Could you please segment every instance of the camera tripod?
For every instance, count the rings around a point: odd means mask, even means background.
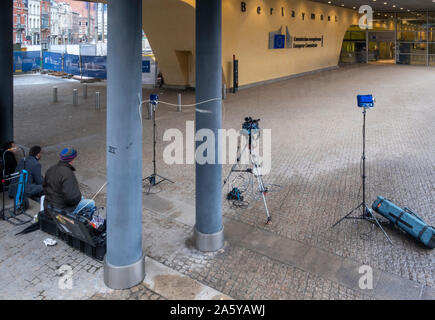
[[[158,97],[155,95],[151,95],[150,110],[152,110],[153,130],[153,173],[149,176],[147,178],[143,179],[143,181],[147,181],[149,182],[151,187],[152,187],[156,186],[165,181],[167,181],[171,183],[175,183],[172,181],[164,177],[157,174],[156,161],[156,123],[155,112],[157,108],[158,100],[157,102]],[[158,178],[160,178],[160,181],[158,181]]]
[[[257,180],[260,192],[262,196],[267,218],[266,224],[271,224],[272,220],[269,211],[266,200],[266,196],[268,191],[264,184],[260,170],[260,167],[258,163],[254,158],[254,155],[252,151],[252,146],[253,134],[259,133],[258,122],[260,120],[253,120],[256,124],[254,128],[250,126],[245,126],[246,122],[243,126],[242,134],[248,135],[248,144],[245,144],[239,155],[240,148],[240,144],[238,145],[238,149],[237,151],[238,155],[236,163],[232,167],[226,179],[224,180],[223,187],[225,186],[233,172],[241,172],[246,173],[253,174]],[[249,152],[249,164],[253,167],[243,170],[237,168],[240,164],[243,154],[248,146]]]
[[[363,142],[362,165],[362,202],[355,208],[339,220],[332,226],[333,228],[346,219],[365,220],[376,224],[381,230],[392,246],[393,244],[391,240],[385,231],[382,227],[379,221],[375,216],[369,206],[366,202],[366,177],[367,179],[365,168],[366,152],[365,154],[366,138],[365,140],[366,134],[366,117],[367,109],[368,108],[364,107],[363,114]],[[362,215],[357,217],[353,217],[350,215],[362,208]]]

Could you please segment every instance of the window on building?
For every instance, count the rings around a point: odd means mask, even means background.
[[[428,53],[431,55],[428,44],[428,34],[430,37],[430,31],[427,27],[432,25],[427,23],[429,18],[426,13],[399,13],[397,16],[397,44],[398,48],[397,63],[400,64],[427,65]]]

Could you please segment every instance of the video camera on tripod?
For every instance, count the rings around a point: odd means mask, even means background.
[[[242,125],[242,129],[243,129],[247,130],[250,135],[252,131],[253,130],[260,130],[259,123],[261,119],[252,119],[252,117],[245,117],[245,121]]]
[[[263,181],[259,163],[255,160],[255,156],[253,150],[253,135],[260,133],[259,119],[254,119],[251,117],[245,117],[242,126],[242,133],[247,135],[249,138],[248,145],[242,148],[239,144],[237,154],[238,152],[237,162],[232,167],[228,176],[224,181],[223,186],[225,186],[233,172],[245,173],[252,174],[255,178],[257,180],[259,192],[262,197],[266,212],[267,219],[266,224],[271,224],[271,216],[270,216],[266,201],[266,195],[268,191]],[[243,201],[242,191],[239,188],[235,187],[227,194],[227,200],[233,201],[233,207],[247,207],[247,202]],[[236,169],[240,164],[240,160],[247,147],[249,151],[249,160],[252,167],[245,169]]]

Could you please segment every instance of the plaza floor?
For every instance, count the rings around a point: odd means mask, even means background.
[[[367,114],[367,149],[368,203],[381,195],[401,206],[411,208],[431,225],[435,224],[435,140],[434,92],[435,72],[433,68],[387,65],[367,65],[346,67],[247,89],[228,95],[223,104],[223,128],[240,130],[245,115],[261,119],[261,129],[272,129],[272,170],[264,179],[270,189],[267,199],[273,223],[265,226],[264,206],[258,195],[246,193],[249,204],[247,208],[235,208],[223,198],[223,212],[226,242],[224,248],[215,253],[204,254],[194,249],[191,238],[195,217],[195,165],[168,165],[163,162],[163,150],[169,143],[162,140],[165,129],[175,128],[186,132],[186,121],[194,121],[195,107],[187,107],[180,113],[173,107],[160,104],[157,113],[158,134],[157,159],[159,173],[176,183],[163,183],[150,194],[143,188],[143,246],[146,257],[147,278],[141,285],[128,290],[116,291],[106,288],[103,281],[103,266],[59,241],[55,247],[44,247],[43,240],[49,236],[39,231],[23,236],[14,236],[21,228],[0,220],[0,298],[7,299],[399,299],[435,299],[434,252],[425,248],[410,237],[386,224],[384,228],[394,243],[389,243],[379,229],[364,221],[345,221],[331,229],[333,223],[361,202],[362,113],[356,106],[356,95],[371,93],[376,97],[376,107]],[[84,196],[91,196],[105,183],[106,115],[105,82],[88,84],[88,99],[82,97],[82,83],[44,75],[15,75],[14,127],[16,142],[28,148],[35,144],[43,146],[43,172],[56,161],[58,152],[65,146],[73,146],[80,152],[75,165]],[[152,173],[152,123],[144,116],[143,177]],[[368,264],[373,270],[373,289],[361,289],[359,268]],[[178,91],[166,89],[143,89],[144,98],[152,92],[160,95],[160,100],[176,103]],[[60,267],[67,265],[72,271],[73,289],[62,289]],[[181,91],[183,104],[194,103],[194,91]],[[94,94],[101,91],[103,109],[94,109]],[[79,106],[73,106],[72,89],[79,89]],[[232,176],[231,184],[246,184],[246,177]],[[58,86],[59,102],[52,103],[52,86]],[[105,189],[96,199],[98,206],[105,206]],[[223,177],[227,176],[231,166],[223,165]]]

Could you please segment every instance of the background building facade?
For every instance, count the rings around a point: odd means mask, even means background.
[[[41,0],[40,3],[40,43],[42,47],[42,49],[48,49],[50,38],[50,1],[46,0]]]
[[[40,10],[41,1],[39,0],[28,0],[28,28],[27,33],[29,44],[34,45],[39,45],[40,43]]]
[[[21,44],[26,43],[27,27],[27,15],[28,17],[27,0],[14,0],[13,3],[13,39],[14,43]]]

